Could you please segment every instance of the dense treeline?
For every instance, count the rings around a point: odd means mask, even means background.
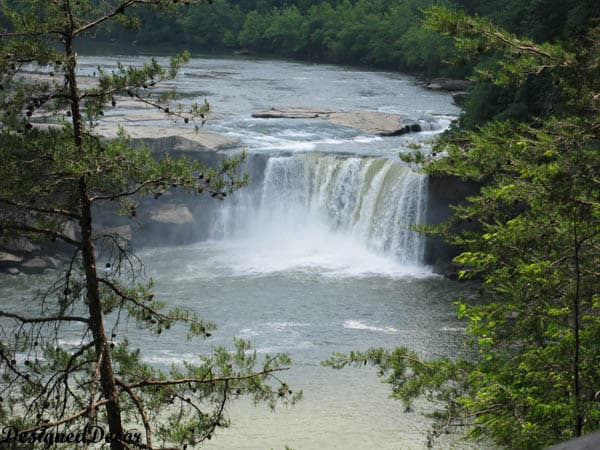
[[[183,45],[192,49],[206,51],[241,50],[253,53],[347,64],[357,64],[423,72],[429,75],[444,73],[464,76],[465,68],[456,69],[444,66],[444,58],[450,54],[452,47],[447,39],[420,28],[421,10],[436,2],[430,0],[326,1],[241,1],[216,0],[191,7],[185,16],[170,16],[167,20],[150,9],[140,14],[140,20],[145,26],[137,30],[120,30],[115,27],[99,38],[146,45],[161,44]]]
[[[111,41],[120,46],[129,44],[156,49],[158,45],[168,49],[176,47],[205,52],[242,51],[251,53],[334,63],[355,64],[420,73],[428,77],[439,76],[465,77],[472,72],[473,62],[461,60],[449,39],[422,27],[423,11],[434,5],[442,5],[454,9],[464,9],[468,14],[488,17],[497,25],[517,35],[539,42],[568,41],[584,34],[599,7],[596,0],[485,0],[299,0],[213,0],[191,4],[184,12],[175,13],[148,7],[125,13],[119,22],[138,23],[137,27],[123,27],[113,21],[94,36],[101,42]],[[477,115],[491,117],[502,112],[509,115],[521,114],[524,105],[538,113],[546,106],[531,100],[545,85],[528,86],[527,82],[516,98],[501,89],[488,86],[482,87],[481,98],[494,97],[496,101],[488,108],[476,104]],[[507,113],[507,95],[516,104]]]

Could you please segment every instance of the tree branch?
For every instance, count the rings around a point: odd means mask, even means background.
[[[73,35],[74,37],[89,29],[93,28],[114,17],[119,14],[121,14],[128,8],[136,4],[157,4],[161,1],[153,0],[128,0],[123,2],[111,11],[100,17],[85,24],[78,28],[73,31]]]
[[[59,239],[72,245],[77,247],[81,247],[81,242],[70,238],[57,231],[46,228],[37,227],[29,225],[22,223],[0,223],[0,230],[1,228],[19,231],[27,231],[27,232],[44,234],[52,238]]]
[[[28,318],[14,313],[10,313],[0,310],[0,317],[5,317],[14,319],[19,321],[23,323],[41,323],[63,321],[77,322],[88,323],[88,319],[83,317],[75,316],[60,316],[44,317]]]
[[[48,214],[60,215],[74,219],[79,220],[79,215],[67,210],[62,209],[50,208],[44,208],[17,202],[16,201],[4,198],[0,198],[0,202],[17,208],[22,209]]]
[[[90,197],[90,202],[94,202],[100,200],[116,200],[120,198],[127,197],[134,195],[141,191],[145,187],[162,182],[168,179],[164,177],[154,179],[150,180],[146,180],[146,181],[140,184],[133,190],[112,195],[99,195]]]
[[[119,378],[115,377],[117,383],[129,396],[135,404],[137,409],[140,414],[145,429],[146,437],[146,444],[147,448],[152,449],[152,431],[149,419],[144,408],[143,400],[128,386]]]
[[[22,433],[26,433],[28,434],[37,431],[46,429],[68,423],[79,418],[88,414],[90,408],[88,407],[68,417],[55,422],[47,423],[24,430],[21,430]],[[97,408],[106,404],[110,401],[106,399],[95,403],[93,408]]]
[[[140,302],[136,298],[122,292],[115,284],[108,280],[104,278],[99,278],[98,281],[103,284],[107,286],[118,296],[125,301],[129,301],[133,303],[137,306],[147,311],[151,314],[164,320],[171,320],[173,319],[159,312]]]
[[[253,373],[246,375],[210,378],[198,378],[190,377],[172,380],[166,380],[150,379],[126,385],[128,388],[133,389],[150,386],[171,386],[185,384],[206,384],[223,382],[247,380],[271,374],[277,372],[289,370],[286,366],[279,368],[275,368]]]

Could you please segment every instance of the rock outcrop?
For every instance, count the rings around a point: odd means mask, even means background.
[[[149,220],[155,222],[166,224],[180,225],[184,225],[193,223],[193,217],[188,207],[183,205],[168,204],[152,209],[149,213]]]
[[[445,175],[435,175],[428,178],[428,193],[426,223],[430,225],[436,225],[444,222],[454,213],[450,205],[464,204],[468,196],[478,194],[480,186],[473,182],[466,182],[457,177]],[[435,273],[442,274],[446,277],[456,279],[459,267],[452,262],[453,258],[460,253],[460,249],[447,243],[439,236],[427,236],[425,251],[425,263],[432,266]]]
[[[133,241],[134,245],[178,245],[187,244],[193,242],[198,232],[194,217],[189,207],[182,203],[175,203],[159,202],[159,204],[147,209],[140,209],[141,226],[133,235]]]
[[[466,91],[472,86],[472,82],[468,80],[462,80],[443,78],[437,78],[429,81],[429,83],[425,86],[429,89],[434,90],[448,91],[449,92]]]
[[[181,126],[163,126],[133,125],[124,128],[134,143],[139,142],[147,146],[150,151],[154,154],[164,154],[168,153],[171,155],[196,153],[201,152],[214,152],[218,150],[235,147],[239,141],[214,133],[202,131],[196,131],[193,127]],[[96,134],[104,138],[112,139],[117,137],[119,130],[119,124],[101,124],[94,130]]]
[[[44,259],[40,257],[35,257],[23,263],[20,267],[21,271],[32,274],[39,273],[43,273],[46,269],[50,267],[49,262]]]
[[[334,124],[353,128],[371,134],[383,136],[392,136],[399,135],[411,132],[418,132],[422,130],[421,124],[417,121],[408,118],[403,115],[373,111],[338,111],[326,109],[294,108],[289,108],[283,109],[273,108],[267,111],[263,111],[252,114],[253,118],[263,118],[267,119],[274,118],[301,119],[322,119],[327,120]]]
[[[458,106],[463,106],[466,102],[468,98],[469,94],[466,92],[461,91],[457,92],[454,92],[452,95],[453,102]]]
[[[18,266],[23,260],[23,257],[18,255],[3,251],[0,251],[0,268],[5,268]]]

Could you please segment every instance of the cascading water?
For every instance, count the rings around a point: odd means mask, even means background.
[[[211,233],[214,239],[251,241],[258,244],[262,254],[267,247],[273,251],[268,255],[269,263],[278,256],[295,266],[338,266],[364,263],[366,259],[377,260],[380,266],[382,258],[404,265],[419,265],[424,260],[424,237],[412,230],[411,226],[424,223],[427,191],[427,177],[413,171],[405,164],[391,160],[366,157],[347,157],[314,153],[307,153],[291,156],[271,156],[267,161],[262,178],[255,181],[254,189],[238,191],[235,201],[225,203]]]

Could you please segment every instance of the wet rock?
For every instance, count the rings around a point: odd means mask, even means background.
[[[468,196],[475,195],[479,192],[479,184],[472,182],[466,182],[458,177],[446,175],[430,175],[428,181],[427,212],[425,222],[430,225],[438,225],[449,219],[453,213],[452,205],[464,204]],[[461,252],[461,249],[445,242],[441,236],[427,236],[425,247],[425,263],[433,266],[433,271],[451,278],[456,278],[459,269],[451,260]]]
[[[329,119],[332,123],[357,129],[372,134],[384,136],[390,136],[399,135],[411,132],[418,132],[422,130],[419,124],[401,115],[387,113],[367,111],[357,111],[355,112],[340,112],[329,115]]]
[[[279,118],[300,119],[323,118],[327,119],[332,114],[336,113],[336,110],[320,109],[318,110],[306,108],[289,108],[283,109],[273,108],[269,110],[253,113],[251,117],[258,118]]]
[[[25,262],[20,266],[21,270],[26,273],[33,274],[43,273],[46,269],[50,267],[49,263],[45,260],[39,257],[36,257]]]
[[[149,216],[150,221],[166,224],[182,225],[192,224],[194,220],[192,214],[187,206],[170,204],[168,204],[151,210]]]
[[[459,276],[460,266],[456,263],[439,258],[436,261],[432,268],[433,273],[437,274],[442,275],[446,278],[454,280],[458,280]]]
[[[0,252],[0,268],[13,267],[17,266],[23,261],[23,257],[7,252]]]
[[[41,248],[37,245],[32,243],[30,240],[23,238],[14,239],[7,243],[2,245],[3,248],[10,252],[19,253],[32,253],[39,252]]]
[[[20,274],[21,273],[20,270],[14,267],[11,267],[6,270],[7,273],[11,275],[15,275],[15,276]]]

